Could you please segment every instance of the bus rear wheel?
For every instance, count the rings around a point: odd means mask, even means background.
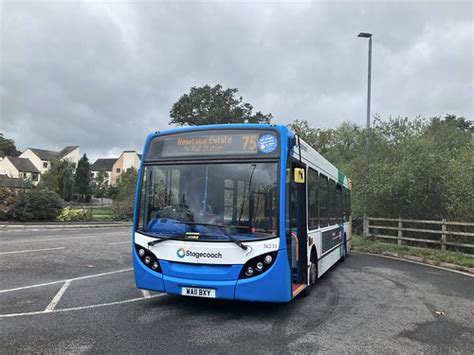
[[[344,262],[345,259],[347,254],[347,246],[346,239],[344,236],[343,248],[343,252],[340,259],[341,262]]]

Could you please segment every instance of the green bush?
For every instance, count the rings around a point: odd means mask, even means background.
[[[60,214],[57,219],[60,221],[81,221],[90,220],[90,211],[87,209],[73,208],[69,207],[65,207]]]
[[[64,202],[57,193],[44,189],[40,190],[34,189],[29,191],[19,194],[9,209],[7,215],[9,219],[20,221],[51,221],[57,219],[63,208]]]
[[[14,194],[8,189],[4,187],[0,187],[0,221],[6,220],[7,218],[7,212],[10,206],[14,201]]]

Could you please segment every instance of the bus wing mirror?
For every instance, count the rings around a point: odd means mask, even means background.
[[[295,168],[294,171],[294,181],[301,184],[305,183],[305,169],[301,168]]]

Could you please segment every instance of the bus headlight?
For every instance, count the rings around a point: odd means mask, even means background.
[[[273,252],[267,253],[253,258],[246,262],[246,263],[243,267],[239,277],[241,279],[256,276],[261,274],[270,268],[273,264],[276,258],[277,252]]]
[[[265,256],[264,260],[265,264],[271,264],[271,263],[273,259],[271,255],[269,254]]]
[[[139,245],[135,244],[135,249],[139,258],[147,267],[156,272],[162,273],[161,267],[160,266],[159,261],[155,255],[152,252],[145,248]]]

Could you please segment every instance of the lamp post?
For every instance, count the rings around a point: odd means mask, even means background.
[[[370,121],[371,99],[371,76],[372,54],[372,34],[370,33],[362,32],[358,34],[359,38],[369,38],[368,51],[368,73],[367,96],[367,106],[366,129],[366,141],[365,152],[367,168],[366,182],[366,186],[364,192],[364,204],[363,227],[363,232],[364,236],[367,236],[369,232],[368,229],[368,222],[366,213],[367,211],[367,191],[369,184],[369,139]]]

